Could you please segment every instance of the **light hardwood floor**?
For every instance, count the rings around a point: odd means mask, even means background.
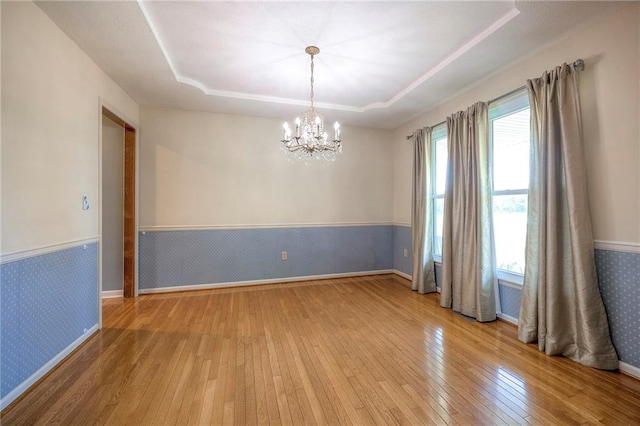
[[[594,370],[560,357],[548,357],[516,339],[516,327],[503,322],[480,324],[439,307],[437,294],[419,296],[408,288],[404,279],[391,275],[144,296],[134,299],[112,299],[104,301],[104,328],[3,416],[1,424],[133,424],[332,424],[640,424],[640,382],[623,374]]]

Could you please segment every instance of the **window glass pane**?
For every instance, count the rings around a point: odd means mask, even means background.
[[[529,178],[529,157],[530,135],[530,109],[527,108],[518,112],[501,117],[492,121],[493,149],[493,163],[494,191],[520,189],[527,189]]]
[[[442,255],[442,237],[443,233],[444,203],[444,198],[436,198],[433,205],[434,211],[434,227],[433,250],[433,254],[438,255]]]
[[[447,144],[447,138],[443,138],[434,141],[435,145],[435,160],[436,164],[435,169],[435,195],[444,195],[446,183],[447,163],[448,159]]]
[[[525,251],[527,220],[527,194],[519,194],[517,195],[501,195],[493,197],[493,207],[494,229],[496,252],[496,260],[497,268],[511,272],[520,274],[524,274],[525,258]]]

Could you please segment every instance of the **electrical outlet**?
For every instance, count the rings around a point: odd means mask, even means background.
[[[403,250],[403,255],[406,259],[408,256],[408,250],[409,249],[405,248]]]
[[[282,261],[287,261],[288,259],[288,253],[285,251],[284,250],[281,254],[281,257]]]

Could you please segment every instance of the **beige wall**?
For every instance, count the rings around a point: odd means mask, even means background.
[[[358,223],[390,222],[392,215],[392,155],[391,132],[346,127],[342,131],[344,151],[336,162],[289,162],[280,145],[282,121],[272,119],[147,107],[140,107],[140,227],[165,226],[188,227],[199,226]]]
[[[434,108],[423,115],[396,130],[394,138],[394,223],[410,223],[410,201],[412,145],[404,138],[420,127],[437,124],[447,116],[480,100],[490,100],[525,84],[526,79],[537,77],[544,71],[564,62],[570,62],[580,57],[586,61],[586,69],[580,76],[580,90],[585,139],[585,153],[589,177],[588,184],[595,239],[640,243],[640,84],[640,3],[636,2],[605,18],[534,54],[525,60],[481,82],[475,87]]]
[[[138,121],[138,105],[118,86],[109,78],[32,2],[2,2],[2,131],[2,254],[11,253],[98,235],[99,135],[100,97],[129,120]],[[88,194],[91,204],[90,210],[82,211],[81,194]]]

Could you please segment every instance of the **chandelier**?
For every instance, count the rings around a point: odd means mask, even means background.
[[[317,159],[322,159],[332,161],[336,159],[337,153],[342,153],[339,122],[334,123],[334,137],[331,141],[324,129],[324,117],[314,109],[314,56],[320,53],[320,49],[315,46],[307,46],[305,52],[311,56],[310,100],[311,108],[295,119],[295,132],[290,128],[288,122],[283,124],[284,134],[282,141],[281,139],[283,149],[288,155],[290,159],[306,159],[314,157]]]

